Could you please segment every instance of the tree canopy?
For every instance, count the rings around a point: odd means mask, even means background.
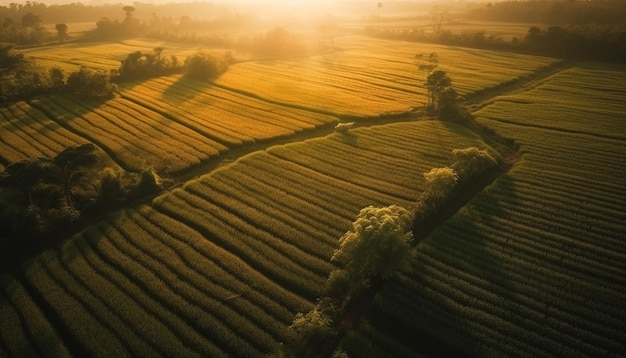
[[[400,206],[392,205],[387,207],[379,208],[371,206],[362,209],[353,224],[352,229],[340,238],[340,248],[336,250],[331,260],[343,265],[343,269],[334,271],[329,280],[329,288],[337,293],[354,293],[368,287],[377,281],[388,279],[397,272],[407,272],[411,270],[410,260],[412,256],[410,246],[412,239],[412,216],[408,210]]]

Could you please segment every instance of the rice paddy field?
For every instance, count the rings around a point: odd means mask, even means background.
[[[16,292],[28,292],[33,296],[27,299],[36,302],[52,316],[43,324],[55,326],[55,332],[62,332],[63,340],[50,333],[42,343],[23,327],[13,336],[2,336],[3,348],[11,354],[23,347],[35,347],[56,342],[62,356],[64,345],[70,345],[73,351],[93,356],[110,355],[261,356],[274,351],[292,334],[287,328],[296,312],[308,311],[322,291],[326,279],[333,268],[328,259],[337,245],[337,239],[349,226],[362,206],[400,204],[408,207],[424,188],[423,170],[451,163],[453,148],[486,145],[464,127],[447,126],[435,121],[421,121],[358,129],[347,134],[337,134],[253,153],[157,198],[150,204],[113,213],[103,221],[66,240],[59,248],[47,251],[26,263],[21,270],[19,280],[5,276],[2,287],[17,287]],[[25,309],[19,305],[6,307],[6,316]],[[371,171],[372,160],[381,164],[377,170]],[[327,148],[328,155],[320,156],[321,147]]]
[[[136,39],[132,40],[125,40],[113,43],[105,43],[95,42],[91,43],[77,42],[70,42],[56,46],[42,47],[35,47],[21,50],[24,55],[35,60],[40,65],[44,67],[58,67],[69,73],[79,70],[82,66],[95,69],[106,70],[106,71],[119,68],[122,60],[126,58],[128,54],[138,51],[152,53],[153,49],[157,47],[165,47],[162,55],[168,57],[173,55],[183,59],[192,54],[198,50],[198,46],[182,46],[175,44],[147,39]]]
[[[609,103],[608,98],[624,98],[624,87],[615,87],[626,78],[624,68],[608,68],[590,65],[573,68],[555,75],[534,89],[498,100],[475,114],[479,121],[505,136],[517,139],[523,158],[508,174],[500,178],[418,245],[413,273],[389,284],[378,298],[378,316],[383,327],[401,327],[405,330],[423,332],[464,352],[481,356],[622,356],[624,352],[626,312],[624,308],[626,267],[626,141],[623,137],[625,102],[616,100]],[[401,347],[419,342],[419,334],[399,334]],[[530,97],[535,99],[527,110],[520,110],[519,103],[528,103]]]
[[[335,43],[338,50],[332,53],[303,59],[283,60],[253,61],[232,65],[228,71],[217,79],[216,84],[235,90],[244,91],[264,98],[306,107],[317,111],[359,117],[372,117],[408,111],[423,106],[427,100],[423,85],[426,73],[418,70],[418,64],[426,62],[430,53],[437,52],[439,59],[439,69],[446,71],[453,80],[455,88],[461,96],[467,97],[488,88],[531,75],[536,71],[558,62],[556,59],[494,51],[488,51],[406,42],[374,39],[357,36],[345,36],[337,39]],[[424,54],[423,58],[415,59],[418,54]]]
[[[69,95],[52,95],[0,106],[0,168],[32,156],[52,156],[69,145],[93,142],[125,170],[138,171],[148,167],[170,175],[208,163],[233,149],[267,142],[267,146],[169,190],[148,202],[111,213],[55,246],[29,259],[13,272],[0,274],[0,356],[160,356],[261,357],[275,352],[295,334],[288,328],[297,312],[306,312],[315,305],[334,266],[329,259],[362,207],[396,205],[411,208],[426,189],[424,171],[453,164],[452,150],[469,147],[492,150],[479,136],[464,126],[426,119],[357,127],[343,133],[327,134],[340,119],[375,118],[408,111],[425,103],[424,74],[417,70],[416,54],[439,53],[440,69],[447,71],[457,92],[468,98],[529,77],[558,63],[559,59],[349,36],[335,39],[338,52],[306,58],[239,62],[210,85],[174,75],[120,85],[120,95],[110,100],[85,100]],[[339,343],[350,357],[458,356],[625,356],[626,198],[626,67],[579,63],[510,93],[491,97],[474,114],[477,122],[518,144],[519,161],[415,246],[414,272],[393,278],[375,296],[367,313]],[[110,45],[118,50],[68,45],[67,50],[97,67],[135,50],[152,51],[152,42],[133,41]],[[312,138],[282,145],[270,144],[309,131]],[[55,63],[63,58],[51,49],[41,49],[40,58]],[[109,55],[98,59],[99,50]]]

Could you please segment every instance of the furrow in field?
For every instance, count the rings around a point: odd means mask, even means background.
[[[291,312],[298,311],[304,311],[311,307],[311,303],[276,284],[250,266],[240,258],[209,241],[197,231],[179,221],[159,212],[151,207],[144,206],[138,209],[138,213],[144,218],[164,232],[179,241],[182,246],[187,248],[187,250],[198,254],[212,262],[229,275],[236,278],[245,288],[253,289],[252,294],[257,290],[263,295],[270,297],[272,301],[276,302]],[[223,275],[214,275],[215,279],[223,278]],[[274,312],[284,312],[281,308]],[[291,319],[291,317],[281,316],[285,319]],[[236,287],[241,287],[238,282]]]
[[[100,240],[106,240],[103,234],[94,229],[83,233],[83,238],[74,241],[89,268],[87,271],[92,270],[100,276],[109,281],[120,291],[127,295],[141,307],[154,317],[159,319],[177,338],[181,340],[191,353],[196,352],[201,355],[218,356],[225,356],[225,354],[198,331],[194,330],[191,325],[178,315],[176,310],[161,301],[160,292],[153,292],[149,286],[143,281],[139,281],[133,276],[126,274],[124,270],[126,266],[120,267],[126,263],[124,258],[109,252],[103,252],[103,247],[96,242]]]

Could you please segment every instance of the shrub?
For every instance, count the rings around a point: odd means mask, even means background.
[[[188,77],[201,80],[210,80],[216,78],[222,73],[226,71],[230,63],[226,58],[221,58],[217,56],[205,53],[197,53],[186,59],[185,64],[187,69],[185,75]]]
[[[445,167],[441,168],[434,168],[427,172],[423,174],[429,186],[430,193],[433,197],[440,198],[444,198],[448,196],[458,181],[458,176],[455,170],[449,167]]]
[[[452,151],[453,155],[457,162],[453,165],[454,169],[459,175],[463,179],[477,175],[484,171],[488,170],[494,167],[499,162],[486,150],[481,150],[475,147],[470,147],[462,149],[456,149]]]
[[[113,93],[113,88],[109,76],[106,72],[89,69],[82,66],[80,70],[69,75],[66,85],[67,90],[75,94],[87,97],[110,97]]]
[[[161,191],[163,186],[162,180],[154,170],[153,168],[147,168],[141,172],[139,182],[137,186],[133,191],[133,197],[140,197],[157,193]]]

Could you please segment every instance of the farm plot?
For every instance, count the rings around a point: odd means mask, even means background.
[[[150,167],[160,172],[174,172],[200,163],[218,155],[227,149],[224,145],[203,136],[184,126],[125,99],[115,98],[105,102],[97,101],[84,101],[75,97],[54,95],[33,100],[30,104],[54,117],[56,121],[106,150],[125,170],[138,171]]]
[[[91,356],[129,355],[152,356],[158,355],[179,356],[236,356],[257,357],[271,351],[281,342],[289,338],[287,327],[295,311],[310,309],[311,304],[265,278],[241,260],[209,242],[197,232],[146,206],[113,214],[107,220],[66,241],[59,250],[46,252],[30,262],[23,269],[26,285],[44,302],[46,309],[58,317],[56,329],[62,331],[76,343],[80,345],[77,349]]]
[[[54,157],[66,147],[84,143],[89,141],[67,130],[52,120],[39,110],[25,102],[21,101],[13,104],[8,104],[0,107],[0,162],[6,165],[33,157]]]
[[[198,49],[195,47],[186,47],[158,41],[148,41],[128,40],[115,43],[69,43],[52,47],[37,47],[21,50],[25,55],[34,59],[39,64],[45,67],[60,67],[66,72],[71,72],[79,70],[83,66],[94,69],[107,70],[119,68],[121,60],[125,59],[128,54],[138,51],[147,52],[152,52],[155,47],[164,47],[163,57],[173,55],[175,56],[186,57]]]
[[[160,112],[201,133],[229,146],[244,144],[286,136],[332,123],[337,122],[338,118],[271,103],[215,86],[178,76],[168,76],[133,84],[122,91],[124,97]]]
[[[626,71],[617,71],[598,67],[588,66],[583,68],[578,67],[563,71],[552,77],[546,82],[529,91],[511,96],[502,96],[495,99],[496,105],[488,107],[479,112],[480,117],[494,121],[506,122],[557,130],[586,133],[622,140],[626,139],[626,121],[624,121],[624,107],[623,102],[626,97]],[[521,115],[516,117],[508,116],[508,112],[516,111]],[[583,83],[580,78],[586,79]],[[595,104],[590,107],[589,103]]]
[[[155,199],[151,205],[119,211],[64,242],[59,248],[47,251],[24,265],[19,280],[42,306],[47,318],[54,317],[54,330],[73,343],[72,349],[90,356],[114,355],[221,356],[263,356],[273,351],[292,334],[287,328],[296,313],[310,310],[334,267],[329,261],[338,239],[350,226],[356,214],[363,206],[399,204],[409,207],[423,189],[422,172],[432,167],[450,164],[451,151],[459,146],[484,146],[480,140],[462,128],[433,121],[422,121],[359,129],[296,145],[278,146],[266,151],[251,154]],[[381,179],[376,179],[380,188],[364,184],[366,180],[354,181],[350,172],[364,173],[363,168],[374,168],[379,165],[387,169],[397,166],[393,179],[416,187],[400,188],[396,183],[385,187]],[[324,143],[335,152],[323,154],[328,162],[322,166],[298,164],[295,159],[299,145],[308,153],[321,151]],[[16,320],[4,331],[0,331],[0,343],[9,340],[5,336]],[[330,175],[325,168],[332,166],[342,170]],[[368,176],[373,180],[381,172],[377,170]],[[280,152],[286,160],[274,154]]]
[[[580,87],[593,82],[590,92],[614,89],[612,81],[594,82],[598,72],[584,66],[551,78],[543,87],[560,89],[541,99],[546,111],[521,112],[508,101],[497,102],[476,113],[480,121],[504,136],[517,139],[524,157],[513,170],[478,195],[463,209],[419,244],[413,273],[388,285],[378,299],[378,315],[389,321],[385,324],[428,333],[445,345],[475,355],[514,356],[526,355],[547,356],[622,356],[626,351],[624,326],[626,311],[621,303],[626,299],[624,288],[626,273],[626,151],[626,140],[613,138],[613,134],[622,132],[624,118],[613,117],[613,130],[607,122],[598,127],[591,117],[585,128],[582,120],[569,121],[579,109],[576,104],[557,115],[549,109],[575,97]],[[602,96],[590,97],[585,103],[590,113],[603,113],[607,105]],[[580,86],[565,87],[562,78],[571,78],[573,72],[577,74]],[[612,111],[626,111],[623,98],[611,104]],[[612,78],[624,77],[623,69],[615,69]],[[532,91],[518,95],[524,99],[534,95]],[[538,128],[537,123],[548,124],[552,129]],[[408,345],[413,337],[407,335],[403,342]]]
[[[236,64],[215,81],[218,85],[286,103],[290,103],[333,114],[360,116],[377,116],[392,113],[404,112],[423,105],[427,101],[424,87],[425,73],[418,69],[418,63],[425,62],[431,52],[439,53],[440,69],[447,71],[460,95],[465,96],[533,73],[537,70],[556,62],[554,59],[492,51],[476,50],[407,42],[378,40],[355,36],[347,36],[337,40],[338,51],[305,59],[256,61]],[[414,57],[419,54],[425,54],[424,58],[418,60]],[[516,63],[515,68],[511,68],[512,61]]]
[[[12,356],[21,357],[46,355],[60,357],[71,357],[67,348],[43,313],[23,287],[15,278],[7,275],[0,275],[0,322],[0,354],[4,356]]]
[[[449,129],[438,122],[426,122],[395,124],[376,129],[364,128],[296,144],[271,147],[266,151],[247,156],[230,165],[155,200],[154,205],[157,209],[189,225],[220,245],[233,252],[274,280],[308,298],[317,297],[331,268],[328,260],[336,246],[336,239],[345,231],[361,208],[370,205],[384,205],[397,204],[410,207],[424,189],[422,173],[435,166],[449,165],[452,160],[451,151],[459,146],[485,146],[480,140],[462,128],[453,126]]]

